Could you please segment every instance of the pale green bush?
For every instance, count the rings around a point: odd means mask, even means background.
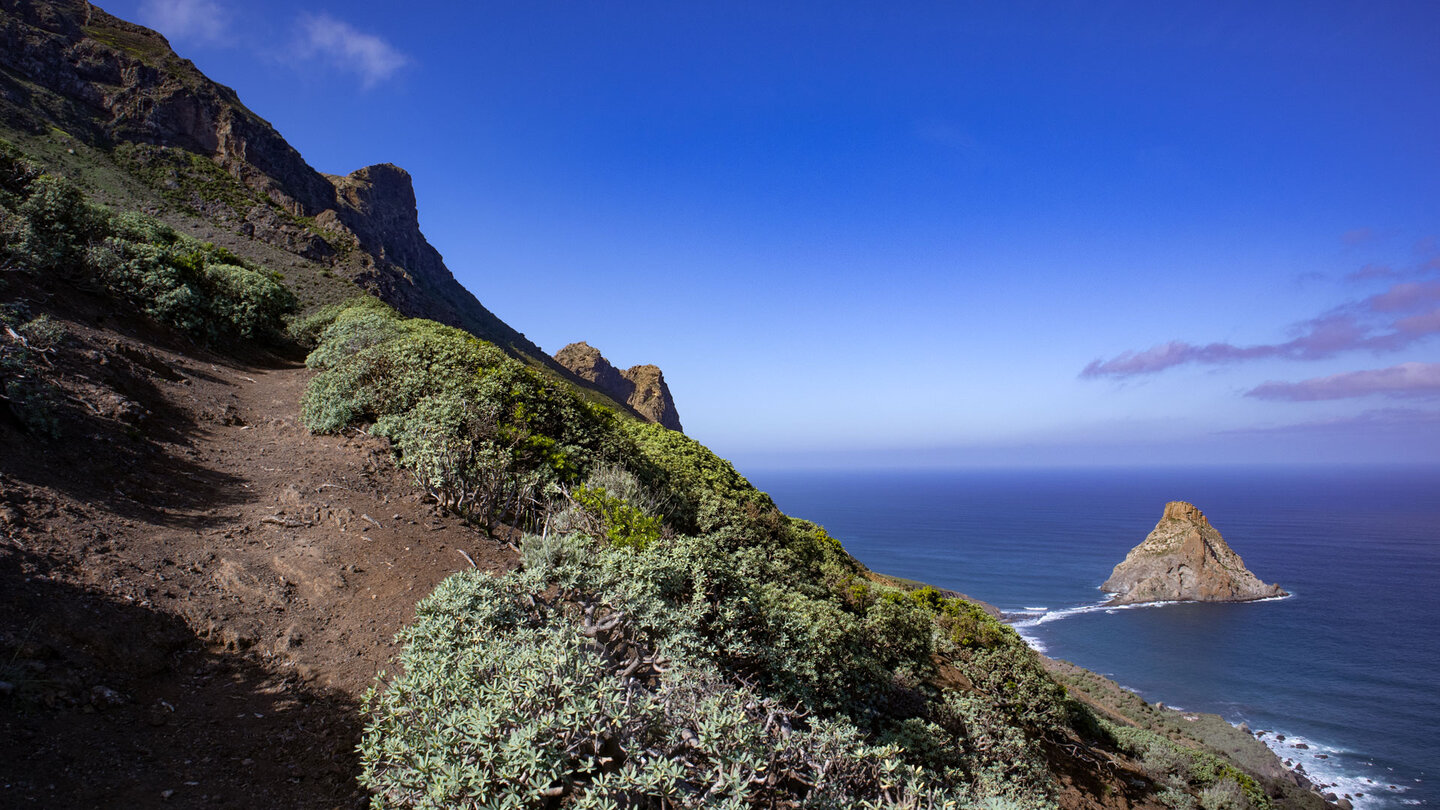
[[[1207,810],[1269,810],[1273,805],[1262,787],[1250,776],[1214,754],[1179,744],[1146,729],[1119,725],[1102,718],[1099,723],[1112,738],[1120,749],[1140,758],[1145,769],[1156,782],[1165,785],[1166,806],[1193,808],[1197,800]],[[1178,797],[1182,794],[1188,798],[1182,801]]]
[[[538,582],[525,573],[496,578],[476,571],[451,577],[417,607],[417,622],[404,632],[403,672],[366,696],[365,711],[370,721],[361,744],[362,778],[376,808],[543,808],[560,799],[572,807],[693,807],[918,808],[958,804],[958,797],[926,784],[922,773],[901,761],[897,748],[870,745],[855,728],[841,721],[808,718],[714,672],[679,663],[662,664],[618,614],[593,601],[582,615],[577,606],[534,597]]]

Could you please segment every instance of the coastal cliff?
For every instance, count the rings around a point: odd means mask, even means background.
[[[1175,501],[1166,504],[1162,518],[1144,541],[1132,549],[1101,586],[1106,592],[1116,594],[1107,604],[1118,605],[1165,601],[1196,601],[1229,602],[1248,601],[1287,595],[1277,584],[1266,585],[1247,569],[1239,555],[1233,551],[1200,510],[1191,503]]]
[[[593,384],[599,390],[617,401],[627,405],[643,418],[675,431],[684,432],[673,399],[660,369],[654,365],[636,365],[622,372],[614,367],[599,351],[583,340],[566,346],[554,355],[556,361],[581,379]]]
[[[342,177],[317,172],[268,122],[246,107],[232,89],[209,79],[156,32],[113,16],[82,0],[0,1],[0,131],[18,143],[59,138],[87,172],[118,169],[132,182],[137,180],[162,196],[166,209],[299,256],[385,300],[406,315],[453,325],[498,345],[508,353],[583,386],[535,344],[491,312],[457,280],[420,229],[415,195],[408,172],[390,163],[364,167]]]

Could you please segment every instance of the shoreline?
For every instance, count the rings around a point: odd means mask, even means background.
[[[1018,610],[1002,610],[1002,620],[1016,631],[1024,641],[1050,665],[1075,668],[1100,677],[1158,709],[1172,711],[1191,723],[1203,716],[1216,718],[1262,744],[1274,759],[1274,763],[1301,786],[1335,806],[1357,810],[1376,810],[1387,806],[1426,807],[1426,800],[1402,798],[1411,790],[1399,777],[1386,782],[1356,771],[1349,759],[1364,759],[1363,766],[1374,768],[1384,767],[1354,751],[1304,734],[1290,733],[1276,724],[1267,724],[1265,729],[1252,731],[1247,717],[1234,718],[1210,711],[1191,711],[1159,701],[1151,702],[1139,691],[1123,684],[1113,678],[1068,661],[1051,657],[1046,644],[1033,632],[1034,628],[1076,615],[1193,603],[1189,601],[1177,600],[1114,605],[1103,602],[1058,609],[1041,606],[1023,606]],[[1244,602],[1280,601],[1292,598],[1294,593]]]

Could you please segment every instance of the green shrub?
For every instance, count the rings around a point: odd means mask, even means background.
[[[498,402],[481,398],[469,399],[452,392],[423,397],[410,410],[381,417],[373,431],[390,439],[402,462],[442,506],[489,529],[504,515],[520,516],[537,506],[541,477],[535,470],[523,470],[517,450],[525,435],[506,428]]]
[[[1262,787],[1250,776],[1215,754],[1181,745],[1146,729],[1122,725],[1100,718],[1099,723],[1115,742],[1118,748],[1139,758],[1152,779],[1167,786],[1162,795],[1170,795],[1168,806],[1188,806],[1193,808],[1197,802],[1206,810],[1270,810],[1272,803]]]
[[[71,335],[69,329],[65,325],[44,313],[19,325],[16,331],[26,339],[30,346],[42,351],[53,349],[62,346],[70,340]]]
[[[662,535],[663,524],[660,518],[652,516],[633,506],[624,499],[611,494],[605,488],[581,485],[570,496],[577,508],[590,518],[593,525],[592,534],[606,538],[612,545],[643,549]]]
[[[368,295],[364,295],[342,302],[325,305],[302,317],[298,317],[291,321],[287,328],[288,335],[299,344],[309,349],[314,349],[318,344],[322,333],[335,322],[342,312],[351,308],[364,305],[364,301],[382,302]]]
[[[752,487],[731,465],[694,439],[656,424],[632,421],[622,423],[627,437],[632,441],[636,457],[631,461],[644,481],[654,489],[669,493],[673,499],[670,521],[680,532],[699,533],[711,532],[727,527],[752,528],[757,519],[768,516],[781,517],[768,496]]]
[[[45,316],[27,320],[15,307],[0,307],[0,402],[28,433],[43,439],[56,439],[61,435],[58,414],[61,394],[45,377],[40,353],[63,342],[68,335],[62,326]]]
[[[295,297],[272,272],[250,265],[226,249],[179,234],[170,227],[134,212],[120,213],[89,203],[76,187],[62,179],[40,173],[11,148],[2,147],[0,153],[0,258],[32,273],[62,277],[68,282],[98,282],[113,294],[158,321],[210,342],[231,339],[269,339],[279,335],[284,316],[296,307]]]
[[[1203,789],[1198,797],[1200,806],[1205,810],[1247,810],[1250,806],[1249,800],[1238,782],[1230,778],[1224,778]]]
[[[361,746],[362,778],[377,808],[551,807],[559,800],[572,807],[937,807],[961,797],[926,783],[922,773],[900,760],[896,747],[869,744],[853,726],[838,721],[808,718],[717,673],[682,663],[657,661],[643,639],[603,603],[591,603],[583,614],[573,605],[533,597],[538,584],[523,573],[496,578],[475,571],[450,577],[417,607],[416,623],[404,632],[403,672],[366,697],[365,711],[369,721]]]
[[[44,273],[70,273],[81,266],[86,248],[93,241],[104,236],[105,213],[88,203],[81,192],[68,182],[46,175],[39,175],[24,188],[24,198],[15,209],[19,221],[13,238],[12,252],[33,270]]]
[[[364,427],[389,438],[398,460],[441,504],[488,527],[501,520],[545,530],[523,541],[524,570],[501,580],[511,599],[552,605],[552,612],[595,610],[623,618],[629,643],[692,673],[691,680],[753,692],[755,699],[801,708],[807,724],[844,723],[868,744],[895,745],[895,759],[968,800],[1037,808],[1052,800],[1054,788],[1044,768],[1041,741],[1062,734],[1075,716],[1071,703],[1018,635],[967,601],[944,597],[933,588],[903,589],[864,580],[864,570],[820,526],[787,517],[726,462],[692,439],[585,402],[564,384],[509,358],[492,345],[433,322],[403,318],[381,303],[363,300],[318,313],[297,332],[317,336],[307,363],[318,371],[304,399],[302,417],[314,431]],[[404,788],[376,788],[402,806],[419,801],[421,784],[438,785],[435,803],[453,800],[455,789],[524,807],[538,797],[466,781],[476,756],[437,744],[428,719],[417,726],[394,721],[432,701],[398,679],[385,691],[395,702],[373,718],[371,748]],[[571,674],[540,687],[546,695],[571,694],[571,681],[598,678],[584,661],[534,615],[513,636],[472,638],[515,660],[555,659]],[[489,652],[460,645],[429,649],[429,631],[413,637],[405,677],[428,677],[424,690],[441,690],[458,668],[489,667]],[[525,765],[524,780],[552,774],[538,789],[562,788],[577,806],[602,801],[594,787],[621,778],[593,765],[576,777],[576,764],[553,752]],[[498,670],[462,700],[464,711],[484,713],[465,728],[488,728],[513,705],[533,705],[515,694],[512,675]],[[435,627],[482,627],[448,597],[433,605]],[[503,727],[528,743],[564,735],[551,724],[520,733],[521,720]],[[963,697],[938,684],[942,665],[975,686]],[[657,771],[625,775],[663,792],[679,785]],[[521,753],[484,748],[501,765]],[[645,683],[649,696],[664,692],[660,679]],[[625,693],[638,712],[645,705],[638,694]],[[580,628],[601,616],[581,613]]]
[[[550,509],[547,492],[576,483],[605,460],[619,457],[624,440],[612,412],[585,402],[567,386],[513,360],[496,347],[462,331],[427,320],[402,318],[392,309],[372,299],[360,299],[318,316],[306,329],[322,329],[306,364],[319,370],[302,401],[302,421],[315,432],[331,432],[372,422],[376,433],[390,438],[399,460],[444,505],[487,527],[504,518],[523,525],[538,525]]]

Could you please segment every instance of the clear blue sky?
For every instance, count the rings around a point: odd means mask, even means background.
[[[413,173],[424,231],[479,300],[548,351],[584,338],[620,366],[652,362],[664,368],[688,432],[741,464],[1022,464],[1437,461],[1440,449],[1440,3],[1126,3],[445,3],[116,0],[106,10],[150,25],[279,129],[317,169],[335,174],[390,161]]]

